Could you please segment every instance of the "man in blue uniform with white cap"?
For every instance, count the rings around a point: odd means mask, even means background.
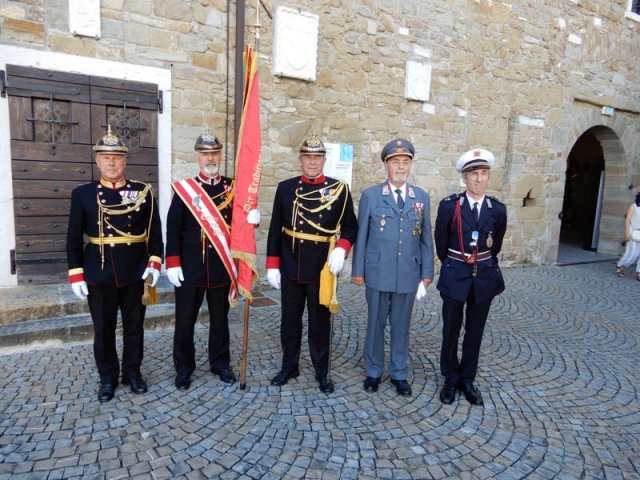
[[[442,298],[443,335],[440,361],[441,373],[446,379],[439,396],[444,404],[454,403],[458,389],[472,405],[483,405],[482,396],[474,384],[483,332],[493,298],[504,290],[505,286],[498,262],[507,223],[506,206],[496,199],[485,194],[495,158],[488,150],[477,148],[463,154],[456,163],[456,168],[467,188],[465,192],[444,198],[440,203],[437,214],[434,236],[437,255],[443,264],[437,286]],[[464,314],[466,305],[465,331],[462,348],[462,357],[458,359],[458,340]]]
[[[383,183],[366,189],[360,198],[358,218],[359,228],[354,250],[352,273],[352,282],[358,285],[366,285],[366,296],[368,307],[368,322],[364,354],[367,376],[364,382],[364,389],[369,392],[377,392],[384,369],[384,329],[388,317],[390,326],[389,376],[399,395],[410,396],[412,392],[408,377],[409,336],[411,315],[414,302],[425,296],[427,287],[431,284],[434,272],[430,214],[430,198],[427,192],[417,186],[407,183],[415,151],[410,141],[403,139],[394,139],[383,148],[381,155],[388,177]]]

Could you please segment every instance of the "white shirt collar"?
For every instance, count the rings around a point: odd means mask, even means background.
[[[388,183],[389,187],[394,194],[395,197],[395,191],[399,188],[401,191],[401,195],[404,200],[406,200],[406,196],[407,186],[406,182],[400,187],[396,187],[390,183]]]
[[[482,206],[485,198],[485,196],[484,194],[480,200],[475,200],[471,198],[468,194],[469,193],[465,193],[468,203],[469,201],[470,208],[473,208],[473,204],[477,202],[478,204],[478,208],[479,210]]]

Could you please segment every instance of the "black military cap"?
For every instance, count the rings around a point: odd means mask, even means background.
[[[300,149],[300,154],[309,155],[317,155],[319,156],[326,155],[326,149],[322,141],[312,134],[308,139],[304,141]]]
[[[112,134],[110,125],[109,123],[107,134],[100,138],[97,142],[93,149],[96,154],[106,154],[127,155],[128,150],[123,141],[116,135]]]
[[[399,138],[393,140],[386,144],[382,150],[381,154],[381,158],[384,163],[390,158],[400,155],[405,155],[412,159],[414,155],[415,151],[414,147],[411,142],[405,139]]]
[[[223,147],[221,143],[218,138],[210,134],[207,126],[205,126],[205,130],[197,139],[194,147],[195,151],[202,152],[214,152],[221,151]]]

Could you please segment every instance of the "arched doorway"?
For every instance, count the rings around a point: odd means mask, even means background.
[[[605,160],[602,146],[596,135],[595,129],[589,129],[579,137],[568,156],[563,206],[561,217],[560,243],[578,247],[584,250],[596,251],[598,245],[600,225],[600,218],[604,189],[604,182]]]

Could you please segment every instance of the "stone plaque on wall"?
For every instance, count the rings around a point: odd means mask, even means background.
[[[69,10],[69,27],[70,31],[73,35],[77,35],[98,38],[101,36],[100,14],[100,0],[69,0],[68,4]]]
[[[430,88],[431,74],[432,69],[431,65],[413,61],[406,61],[406,67],[405,90],[405,98],[413,100],[428,101]]]
[[[319,17],[313,14],[285,7],[279,6],[276,10],[274,25],[274,53],[272,73],[275,75],[296,78],[308,81],[315,81],[316,77],[317,43],[319,24]]]

